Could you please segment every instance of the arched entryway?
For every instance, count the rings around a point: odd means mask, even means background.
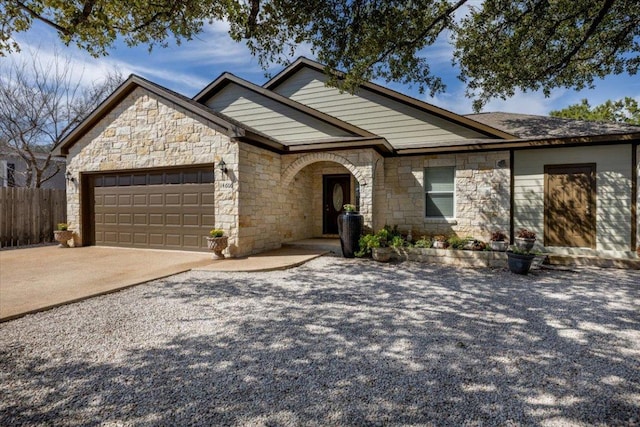
[[[337,235],[337,216],[346,203],[355,204],[365,217],[365,224],[371,215],[370,174],[367,170],[370,164],[356,164],[346,157],[331,153],[311,153],[297,158],[284,169],[282,183],[286,198],[283,214],[286,218],[281,218],[281,235],[284,242],[319,237],[328,237]]]

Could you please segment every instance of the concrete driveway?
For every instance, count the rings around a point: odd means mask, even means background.
[[[86,247],[63,249],[56,246],[41,247],[0,251],[0,321],[8,320],[24,314],[87,298],[189,270],[196,267],[201,267],[212,263],[211,254],[206,253],[98,247]]]

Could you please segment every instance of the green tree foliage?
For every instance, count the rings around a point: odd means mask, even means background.
[[[275,0],[6,0],[0,4],[0,53],[18,48],[11,36],[12,32],[27,31],[37,19],[55,28],[66,43],[74,43],[95,55],[105,54],[119,37],[129,44],[165,45],[172,35],[177,42],[195,37],[207,22],[223,20],[230,24],[230,35],[235,41],[245,41],[264,67],[272,63],[286,63],[296,47],[302,44],[309,46],[318,59],[332,69],[346,70],[345,79],[331,81],[352,92],[363,81],[377,78],[417,85],[420,91],[429,90],[434,93],[445,89],[441,79],[433,73],[429,65],[429,58],[436,40],[453,42],[454,59],[459,66],[470,96],[475,98],[474,107],[478,109],[493,97],[508,97],[518,90],[542,90],[546,95],[554,87],[583,88],[592,86],[595,79],[611,74],[636,74],[640,65],[640,2],[632,0],[485,0],[477,6],[469,6],[471,0],[324,0],[320,1]]]
[[[583,99],[580,103],[571,105],[563,109],[552,111],[548,114],[555,117],[595,121],[607,121],[637,125],[640,125],[640,107],[637,101],[630,97],[626,97],[616,101],[607,100],[605,103],[592,107],[587,99]]]

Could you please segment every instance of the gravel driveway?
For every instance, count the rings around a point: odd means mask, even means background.
[[[0,425],[245,425],[268,426],[359,425],[509,426],[640,425],[640,272],[615,270],[539,271],[523,278],[500,270],[470,270],[410,263],[383,265],[365,261],[323,257],[295,269],[264,274],[192,272],[0,324]]]

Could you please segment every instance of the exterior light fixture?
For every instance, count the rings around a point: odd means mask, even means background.
[[[225,160],[220,160],[220,161],[217,166],[220,171],[226,174],[228,170],[224,161]]]

